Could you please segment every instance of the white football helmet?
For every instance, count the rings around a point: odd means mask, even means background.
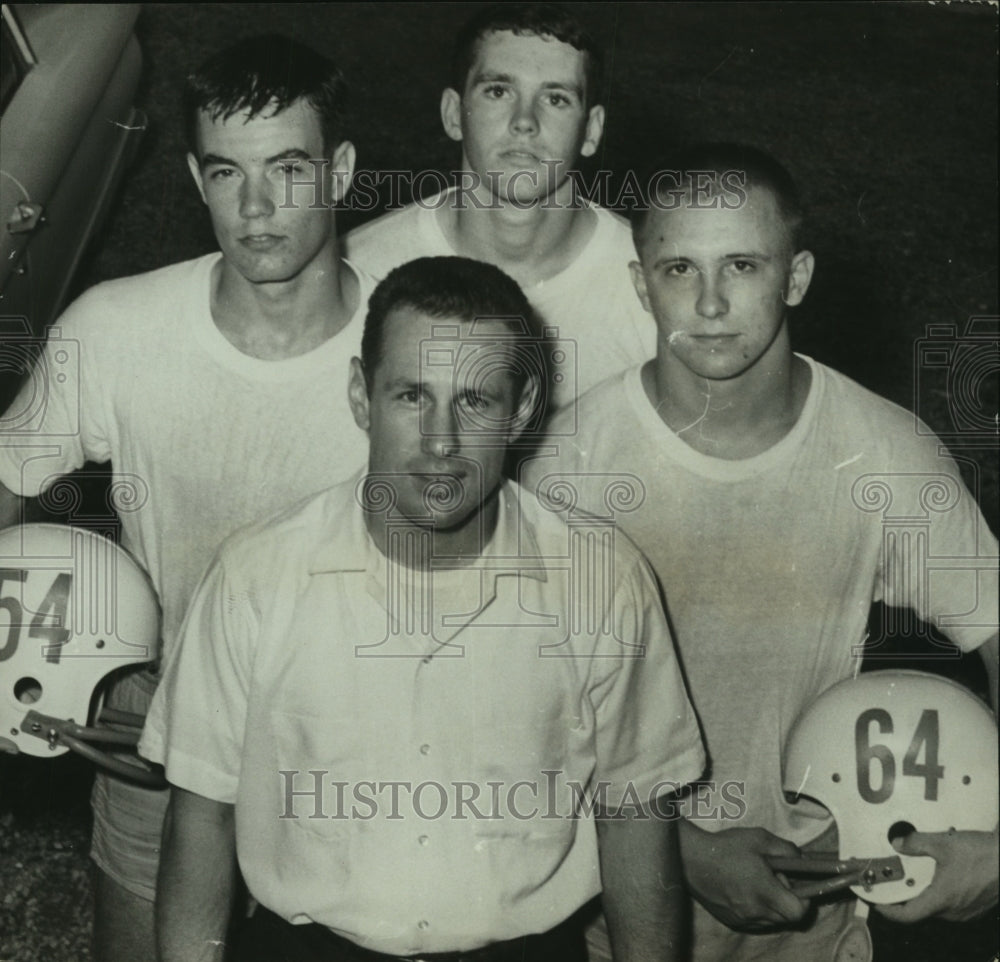
[[[840,859],[871,867],[850,888],[859,897],[878,905],[905,902],[920,894],[931,883],[936,863],[931,857],[898,855],[890,841],[911,831],[945,832],[950,829],[992,831],[998,820],[997,726],[989,709],[964,687],[941,677],[911,670],[876,671],[835,685],[820,696],[796,721],[786,747],[782,787],[791,799],[806,795],[826,807],[837,823]]]
[[[0,750],[50,758],[74,750],[111,769],[147,782],[143,769],[94,748],[93,741],[126,750],[137,742],[143,718],[102,709],[101,683],[113,670],[155,660],[159,644],[159,610],[156,595],[145,573],[129,554],[112,542],[88,530],[52,524],[28,524],[0,530]],[[95,727],[99,721],[113,723],[115,728]]]

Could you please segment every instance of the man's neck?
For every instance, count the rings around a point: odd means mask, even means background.
[[[689,446],[703,454],[726,460],[741,460],[761,454],[779,442],[791,431],[802,412],[811,387],[811,371],[807,363],[785,347],[770,357],[766,356],[751,369],[732,379],[712,380],[697,376],[661,353],[642,368],[642,383],[648,399],[666,425]]]
[[[529,207],[519,207],[499,199],[480,186],[460,207],[450,203],[442,205],[436,212],[439,225],[452,247],[460,253],[494,264],[504,270],[527,289],[554,276],[571,264],[585,247],[596,228],[596,215],[587,207],[573,203],[572,186],[568,181],[552,195]]]
[[[356,276],[340,261],[338,248],[334,244],[293,278],[283,282],[255,283],[248,281],[223,259],[217,265],[212,279],[211,312],[217,328],[242,353],[264,360],[282,360],[307,353],[337,334],[349,321],[357,307],[360,295]]]
[[[476,562],[495,534],[499,513],[499,487],[481,506],[479,511],[460,528],[439,530],[425,524],[418,524],[401,517],[388,518],[383,512],[365,512],[365,522],[368,532],[379,551],[393,562],[402,566],[426,571],[465,568]]]

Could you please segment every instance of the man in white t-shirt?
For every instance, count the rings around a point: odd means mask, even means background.
[[[580,910],[603,886],[611,938],[619,959],[665,962],[683,959],[684,901],[668,795],[701,774],[705,758],[652,574],[635,547],[600,524],[568,525],[501,474],[507,447],[528,423],[539,396],[538,379],[522,361],[538,347],[524,293],[501,270],[470,258],[421,258],[393,270],[372,293],[360,357],[352,361],[350,408],[370,439],[368,471],[226,541],[197,592],[147,721],[140,750],[164,765],[173,791],[158,899],[158,942],[163,962],[222,959],[236,858],[259,907],[236,943],[235,962],[386,962],[419,958],[492,962],[584,962]]]
[[[601,141],[605,109],[600,103],[601,51],[572,14],[556,5],[503,3],[482,12],[467,23],[456,38],[451,84],[441,95],[441,117],[447,135],[462,144],[462,167],[458,188],[412,204],[351,231],[344,240],[349,258],[376,278],[417,256],[460,254],[496,264],[520,283],[541,320],[563,342],[555,352],[548,407],[561,407],[604,378],[651,357],[655,347],[655,326],[634,298],[627,272],[632,250],[629,228],[623,218],[578,197],[570,172],[582,157],[592,157]]]
[[[358,350],[371,280],[341,259],[332,207],[350,185],[355,150],[341,130],[342,84],[339,68],[318,54],[281,36],[245,40],[211,59],[189,79],[185,95],[192,177],[208,209],[221,253],[99,285],[69,307],[53,328],[37,370],[7,414],[0,452],[0,526],[22,518],[21,499],[43,494],[58,478],[89,460],[113,465],[123,544],[149,572],[161,601],[163,655],[169,655],[195,584],[221,541],[238,527],[262,519],[352,473],[364,463],[368,441],[351,419],[346,401],[349,360]],[[160,837],[167,795],[99,773],[92,801],[95,815],[92,855],[98,871],[95,959],[146,962],[153,957],[153,908]],[[112,691],[109,704],[144,715],[158,679],[149,670],[128,675]],[[34,392],[39,382],[47,387],[41,404]]]
[[[781,756],[795,717],[827,688],[857,672],[872,602],[907,608],[939,627],[964,652],[979,651],[987,667],[995,707],[997,667],[997,545],[950,457],[940,455],[940,443],[912,415],[790,348],[786,307],[800,303],[812,277],[813,255],[798,244],[801,209],[791,177],[772,157],[747,147],[711,145],[693,149],[661,169],[674,172],[634,225],[638,258],[632,268],[636,291],[658,327],[657,357],[600,385],[579,400],[575,419],[557,416],[544,456],[531,463],[529,474],[543,492],[575,489],[574,506],[598,510],[609,475],[622,475],[636,494],[620,513],[620,524],[649,559],[659,578],[709,755],[710,779],[694,797],[680,831],[685,873],[694,897],[694,959],[698,962],[794,962],[857,958],[844,940],[859,936],[850,899],[812,907],[778,879],[765,857],[795,855],[802,846],[836,849],[827,812],[812,804],[788,805],[782,793]],[[931,888],[906,905],[878,908],[900,922],[929,916],[968,919],[996,903],[997,834],[960,832],[953,836],[915,833],[902,842],[903,852],[933,855],[939,865]],[[915,576],[936,558],[964,559],[924,578]],[[913,537],[898,536],[898,518],[908,519]]]

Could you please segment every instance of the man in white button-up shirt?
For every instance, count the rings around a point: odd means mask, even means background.
[[[371,442],[368,472],[230,540],[201,584],[147,725],[141,750],[164,765],[174,789],[160,878],[159,939],[164,960],[221,958],[237,854],[248,888],[261,905],[237,956],[241,959],[445,958],[583,960],[582,940],[571,917],[602,888],[613,944],[621,960],[681,958],[682,894],[668,794],[702,774],[704,759],[698,727],[684,690],[658,594],[645,561],[607,519],[588,517],[565,523],[501,475],[506,450],[533,414],[539,386],[531,364],[530,309],[516,284],[495,267],[461,258],[427,258],[394,270],[372,295],[360,359],[352,361],[350,407]]]

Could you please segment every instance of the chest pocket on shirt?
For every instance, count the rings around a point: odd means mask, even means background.
[[[317,716],[274,710],[269,713],[273,739],[275,771],[278,775],[276,804],[282,820],[309,836],[346,843],[351,833],[352,814],[358,811],[363,815],[369,814],[370,805],[354,806],[354,793],[360,791],[356,786],[377,776],[369,753],[371,745],[366,745],[357,720],[333,713]]]
[[[470,753],[480,791],[475,808],[486,816],[475,820],[474,833],[482,839],[539,839],[565,838],[572,833],[571,819],[564,817],[572,812],[575,789],[566,782],[586,783],[590,771],[581,762],[584,737],[560,724],[543,737],[539,731],[540,722],[518,719],[500,724],[490,730],[470,733]]]
[[[574,732],[561,731],[542,741],[536,728],[526,720],[517,720],[476,741],[474,754],[482,759],[489,746],[496,749],[475,808],[483,815],[470,822],[471,861],[481,877],[497,879],[507,899],[521,898],[545,885],[564,865],[577,842],[577,833],[593,833],[593,826],[581,819],[572,817],[575,788],[566,783],[575,780],[585,784],[589,773],[579,764],[580,752],[574,752]]]

